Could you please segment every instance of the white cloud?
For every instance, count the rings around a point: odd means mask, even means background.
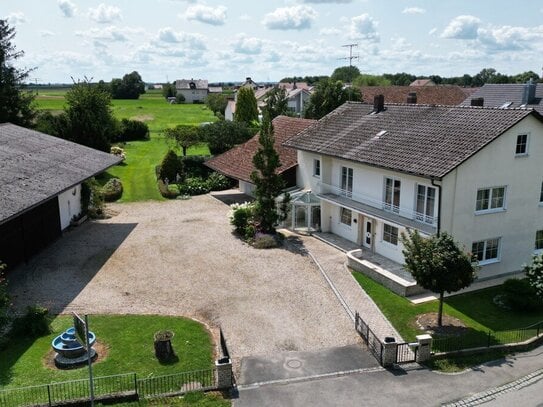
[[[438,31],[437,27],[434,27],[427,33],[432,36]]]
[[[45,38],[46,37],[50,37],[55,35],[55,33],[49,30],[40,30],[39,33],[40,36]]]
[[[172,44],[182,44],[189,49],[196,50],[207,50],[206,39],[203,35],[195,33],[178,32],[174,31],[171,27],[166,27],[159,30],[155,44],[161,46],[161,43]]]
[[[492,50],[515,50],[528,49],[534,47],[538,42],[540,46],[543,45],[543,26],[526,28],[528,27],[521,27],[504,26],[500,27],[482,28],[478,30],[478,41],[485,47]]]
[[[307,29],[311,27],[313,20],[317,17],[317,13],[312,7],[298,5],[298,6],[279,8],[272,12],[267,14],[264,18],[263,23],[268,29],[285,30],[296,30]]]
[[[481,24],[481,20],[475,16],[467,15],[462,15],[454,18],[448,25],[444,30],[441,35],[442,38],[463,39],[476,39],[478,34],[478,30]]]
[[[352,39],[362,39],[374,42],[378,42],[380,39],[377,29],[378,24],[372,17],[365,13],[359,16],[352,17],[351,19],[349,37]]]
[[[9,14],[6,18],[7,21],[9,25],[14,25],[21,24],[27,22],[27,20],[23,12],[17,11],[19,12],[13,12]]]
[[[238,53],[245,54],[251,54],[253,55],[260,54],[262,50],[263,41],[261,39],[254,37],[248,37],[243,33],[239,33],[236,37],[232,44],[234,51]]]
[[[217,26],[225,23],[227,15],[227,8],[223,6],[219,6],[213,7],[202,5],[195,5],[188,8],[185,13],[185,17],[189,20],[194,20],[199,21],[203,23]]]
[[[247,14],[243,14],[239,16],[239,19],[243,21],[252,21],[253,18],[249,15]]]
[[[92,28],[86,31],[77,31],[74,33],[78,36],[94,39],[103,40],[107,40],[111,41],[120,42],[128,41],[131,35],[142,33],[142,29],[137,29],[126,27],[122,28],[114,26],[109,26],[105,28]]]
[[[75,14],[77,9],[76,8],[75,4],[73,3],[69,0],[58,0],[57,4],[62,13],[64,17],[69,18],[73,17]]]
[[[404,14],[412,14],[410,15],[418,14],[422,14],[426,13],[426,10],[422,8],[418,7],[407,7],[401,12]]]
[[[327,3],[334,3],[341,4],[350,3],[353,1],[351,0],[303,0],[304,3],[322,4]]]
[[[342,32],[340,29],[332,27],[327,27],[329,28],[324,28],[319,31],[319,34],[322,35],[326,36],[331,35],[338,35],[342,33]]]
[[[94,9],[90,8],[89,11],[89,17],[93,20],[99,23],[109,23],[115,20],[120,20],[122,17],[120,8],[113,6],[109,6],[101,2],[98,7]]]

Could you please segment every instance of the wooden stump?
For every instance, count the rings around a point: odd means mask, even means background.
[[[174,333],[170,331],[157,331],[154,336],[154,343],[155,355],[159,360],[163,361],[167,361],[173,359],[175,355],[171,342],[174,335]]]

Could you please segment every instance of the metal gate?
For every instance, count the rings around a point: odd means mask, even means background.
[[[355,328],[364,341],[368,348],[381,365],[382,364],[383,344],[379,339],[362,319],[357,311],[355,314]]]
[[[416,362],[417,356],[418,347],[418,343],[398,343],[397,345],[396,358],[396,362],[394,362],[398,364],[405,363],[409,363]]]

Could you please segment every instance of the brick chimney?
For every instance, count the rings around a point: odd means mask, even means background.
[[[373,113],[378,113],[384,110],[384,95],[380,94],[381,95],[375,95],[374,98],[374,104]]]
[[[471,101],[471,106],[483,107],[484,105],[484,99],[483,97],[480,97],[476,98],[472,98]]]
[[[417,96],[416,92],[409,92],[406,100],[407,104],[416,104],[417,102]]]

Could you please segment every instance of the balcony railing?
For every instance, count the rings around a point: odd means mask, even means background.
[[[437,224],[437,217],[424,214],[403,206],[397,206],[369,196],[355,193],[351,191],[342,189],[339,187],[320,182],[318,185],[320,188],[322,194],[332,194],[347,198],[360,203],[382,210],[396,214],[405,218],[429,225],[436,226]]]

